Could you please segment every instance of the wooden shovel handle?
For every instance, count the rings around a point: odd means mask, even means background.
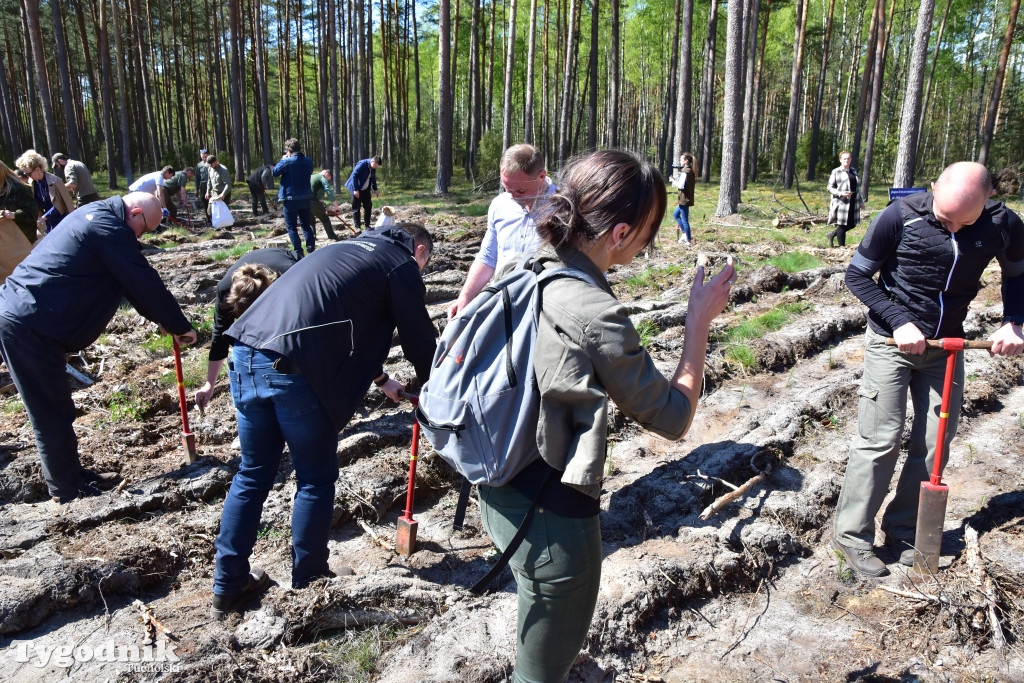
[[[963,349],[990,349],[993,343],[988,340],[963,340]],[[940,349],[944,348],[942,339],[936,340],[926,340],[926,346],[929,348],[936,348]],[[886,338],[885,344],[891,346],[897,345],[893,338]]]

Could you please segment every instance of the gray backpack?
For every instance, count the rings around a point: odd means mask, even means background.
[[[518,267],[494,285],[488,286],[448,324],[440,338],[429,379],[421,390],[417,413],[424,435],[441,457],[473,484],[500,486],[506,484],[539,456],[536,432],[540,404],[533,363],[542,288],[542,284],[558,277],[572,277],[594,284],[591,277],[576,268],[565,267],[546,270],[533,259],[525,259]]]

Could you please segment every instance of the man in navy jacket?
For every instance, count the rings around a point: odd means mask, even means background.
[[[300,257],[304,255],[303,246],[298,235],[297,224],[301,222],[306,249],[310,254],[315,248],[315,235],[310,205],[312,194],[310,183],[313,167],[313,161],[303,154],[299,140],[292,138],[285,142],[285,153],[273,169],[273,175],[281,177],[278,197],[281,202],[287,231],[294,250]]]
[[[61,229],[43,239],[0,288],[0,349],[31,421],[49,493],[62,503],[80,496],[95,495],[105,478],[81,467],[73,424],[76,412],[65,370],[67,353],[82,350],[99,338],[125,297],[143,315],[174,335],[179,343],[190,344],[196,341],[196,334],[156,272],[141,253],[138,238],[161,223],[161,203],[152,194],[138,192],[85,205],[62,220]]]
[[[912,565],[921,481],[928,481],[936,450],[937,428],[948,352],[926,347],[926,339],[962,338],[969,305],[979,292],[982,273],[993,259],[998,260],[1002,277],[1003,323],[990,337],[993,355],[1016,355],[1024,350],[1024,222],[1001,202],[991,201],[992,177],[982,164],[959,161],[943,171],[930,193],[918,193],[893,202],[871,223],[846,272],[846,285],[868,308],[864,373],[859,393],[859,430],[852,444],[843,487],[837,505],[832,543],[853,570],[867,577],[880,577],[890,572],[874,551],[875,522],[898,462],[909,394],[914,406],[914,420],[905,461],[893,497],[881,519],[886,544],[901,551],[900,563]],[[963,353],[957,353],[944,451],[946,457],[956,429],[962,400],[964,375]],[[885,344],[887,336],[895,339],[895,347]]]
[[[227,336],[234,339],[228,376],[237,413],[242,461],[225,502],[216,549],[213,614],[217,619],[238,610],[269,585],[269,577],[249,565],[264,502],[275,479],[286,442],[297,479],[292,516],[292,588],[303,588],[318,577],[330,576],[328,538],[333,513],[334,487],[338,475],[337,438],[363,398],[371,381],[395,402],[404,386],[382,371],[397,327],[404,353],[422,382],[428,377],[436,345],[436,331],[425,306],[426,291],[420,272],[431,258],[433,243],[430,234],[419,224],[400,224],[320,249],[290,268],[228,329]]]
[[[380,167],[382,163],[381,157],[376,155],[371,158],[362,160],[357,163],[345,184],[346,188],[352,193],[352,205],[354,225],[356,230],[360,230],[360,206],[363,210],[364,223],[368,229],[371,225],[372,204],[371,191],[379,198],[379,194],[376,178],[376,169]]]

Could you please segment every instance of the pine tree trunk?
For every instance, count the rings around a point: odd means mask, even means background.
[[[229,61],[230,75],[228,81],[228,87],[231,127],[232,147],[234,166],[234,181],[241,181],[245,179],[245,167],[242,116],[241,90],[244,86],[244,72],[241,67],[242,59],[240,52],[240,46],[242,42],[240,13],[238,5],[240,0],[228,0],[229,22]]]
[[[809,153],[807,179],[811,181],[815,180],[819,154],[820,130],[830,45],[835,5],[835,0],[829,0],[829,7],[827,17],[825,21],[825,31],[822,46],[822,57],[819,69],[818,80],[811,127],[811,136]]]
[[[47,78],[39,14],[40,8],[40,0],[22,0],[25,8],[28,25],[28,37],[33,53],[33,59],[35,71],[35,85],[37,90],[32,99],[38,99],[41,104],[45,128],[47,148],[51,154],[59,150],[59,139],[54,114],[50,88]]]
[[[755,73],[757,62],[756,58],[758,42],[757,37],[760,19],[760,0],[753,0],[750,16],[745,18],[748,27],[745,76],[741,161],[740,182],[741,189],[746,189],[749,170],[749,160],[751,137],[751,132],[754,127],[756,98]]]
[[[61,7],[57,0],[50,0],[52,22],[53,24],[56,63],[60,85],[66,131],[67,147],[67,154],[73,159],[81,159],[81,147],[74,107],[75,99],[72,88]],[[51,147],[51,153],[58,151]]]
[[[692,106],[692,68],[693,14],[694,0],[683,0],[681,20],[679,66],[674,113],[675,117],[673,151],[673,163],[677,163],[683,153],[690,151],[691,144]]]
[[[466,180],[472,180],[476,151],[474,137],[479,129],[479,109],[476,105],[480,94],[478,86],[480,76],[478,64],[479,60],[479,21],[481,12],[479,0],[472,0],[471,7],[472,11],[469,40],[468,76],[466,105],[469,122],[466,128],[466,139],[464,159],[464,167]]]
[[[712,0],[709,7],[707,37],[705,43],[703,88],[701,101],[702,105],[701,158],[699,162],[701,166],[701,179],[705,182],[710,182],[711,173],[715,106],[715,71],[717,36],[718,9],[719,5],[718,0]]]
[[[571,153],[572,142],[571,133],[571,118],[570,114],[572,107],[573,76],[574,72],[579,39],[578,32],[578,16],[580,12],[580,0],[569,0],[570,11],[567,30],[567,43],[563,71],[563,83],[559,132],[559,144],[558,167],[562,168]]]
[[[618,132],[619,124],[620,90],[620,0],[611,0],[611,42],[609,50],[608,84],[609,88],[609,110],[608,127],[609,145],[614,148],[619,146],[619,136]],[[683,0],[690,3],[692,8],[692,0]]]
[[[860,159],[861,143],[864,127],[864,123],[868,110],[869,98],[872,88],[872,76],[876,59],[875,58],[880,28],[884,23],[884,0],[875,0],[864,63],[863,71],[864,75],[862,80],[856,119],[852,152],[853,166],[857,165]]]
[[[99,19],[97,25],[98,58],[100,65],[102,88],[102,122],[106,143],[106,161],[108,173],[108,189],[118,189],[115,151],[115,143],[113,130],[113,110],[114,94],[110,62],[109,39],[106,20],[106,0],[98,0],[99,6]]]
[[[0,51],[0,100],[11,105],[0,108],[0,119],[2,119],[5,145],[12,155],[23,147],[22,141],[14,119],[14,101],[2,51]]]
[[[740,199],[742,138],[743,68],[743,21],[743,3],[735,0],[728,3],[727,24],[727,39],[725,69],[725,94],[722,133],[722,154],[719,199],[715,216],[724,216],[736,213]]]
[[[874,71],[872,75],[872,83],[871,102],[867,128],[864,161],[861,176],[860,192],[863,203],[868,200],[874,147],[876,136],[878,116],[880,109],[883,78],[892,23],[896,1],[891,0],[887,22],[884,15],[878,33],[878,41]]]
[[[130,185],[134,180],[131,157],[130,130],[127,107],[125,103],[128,98],[128,93],[126,81],[126,63],[123,43],[118,0],[111,0],[111,14],[115,39],[116,62],[118,89],[122,106],[118,107],[120,116],[122,172],[125,177],[126,185]],[[105,4],[106,0],[99,0],[101,4]]]
[[[262,132],[261,139],[262,160],[264,164],[270,164],[273,159],[273,146],[272,135],[269,118],[269,108],[267,74],[267,61],[262,3],[258,1],[253,4],[254,36],[254,44],[256,64],[256,86],[261,104],[259,108],[260,127]]]
[[[439,20],[438,27],[438,42],[439,46],[438,63],[438,107],[437,168],[435,187],[435,193],[440,194],[447,193],[450,186],[452,163],[453,119],[453,94],[451,84],[450,59],[451,41],[450,22],[450,0],[440,0],[438,7]]]
[[[517,0],[510,0],[508,23],[506,59],[504,79],[503,111],[502,124],[502,149],[507,149],[511,144],[512,95],[515,58],[516,25],[517,13]]]
[[[671,166],[678,161],[679,157],[674,149],[675,145],[676,107],[678,100],[676,96],[676,89],[678,85],[678,48],[680,40],[682,13],[682,0],[676,0],[674,8],[673,37],[670,44],[671,50],[668,62],[668,73],[664,82],[666,86],[658,152],[659,156],[659,165],[663,173],[668,173]],[[670,139],[672,147],[669,148]]]
[[[978,159],[979,163],[986,165],[996,125],[1008,58],[1011,47],[1021,0],[1012,0],[1006,29],[1004,35],[1003,43],[998,63],[991,97],[989,103],[984,130],[981,150]]]
[[[933,0],[920,0],[920,5],[911,61],[905,89],[899,135],[899,143],[895,164],[893,185],[898,188],[911,187],[914,181],[916,160],[917,128],[920,117],[922,103],[921,94],[934,6]]]
[[[419,39],[416,9],[416,4],[414,0],[411,4],[413,27],[414,67],[415,90],[416,118],[415,129],[418,134],[421,129],[421,105],[420,76],[420,63],[418,47],[419,45]]]
[[[531,0],[530,15],[530,22],[528,32],[527,56],[524,113],[524,142],[533,144],[535,137],[534,123],[535,113],[534,95],[535,89],[536,30],[537,26],[537,0]]]
[[[591,42],[589,58],[589,116],[587,146],[587,150],[595,150],[597,146],[597,115],[598,107],[597,103],[598,81],[598,24],[600,15],[599,0],[592,0],[591,37]]]
[[[922,147],[921,142],[923,137],[925,122],[927,121],[931,106],[931,99],[935,70],[937,64],[946,25],[952,4],[952,0],[947,0],[946,8],[937,35],[936,43],[933,54],[931,66],[924,94],[922,114],[917,126],[917,141],[915,147],[919,158],[918,163],[922,152]]]
[[[800,106],[800,99],[802,88],[802,78],[804,47],[809,0],[797,0],[796,16],[798,17],[794,40],[794,57],[791,77],[790,94],[790,102],[782,170],[783,186],[787,189],[792,188],[795,177],[795,170]]]

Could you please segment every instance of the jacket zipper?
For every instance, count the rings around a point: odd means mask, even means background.
[[[945,310],[944,293],[949,290],[950,285],[959,257],[959,250],[955,234],[951,233],[951,243],[953,251],[953,263],[951,267],[943,290],[939,292],[940,314],[935,334],[938,336],[942,325]]]

